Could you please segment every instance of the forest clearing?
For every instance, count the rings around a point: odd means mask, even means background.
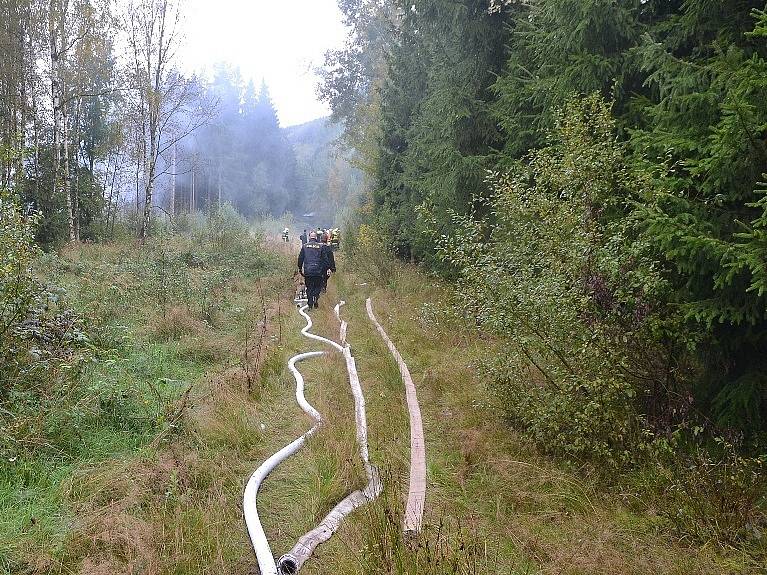
[[[0,575],[396,573],[765,575],[767,562],[767,2],[763,0],[300,0],[290,3],[240,0],[0,0]]]
[[[276,243],[253,242],[248,259],[257,262],[242,276],[224,272],[230,257],[244,246],[210,255],[184,238],[171,238],[145,250],[141,269],[132,264],[136,249],[129,245],[83,246],[43,260],[67,291],[66,301],[100,334],[66,358],[82,384],[49,398],[59,427],[38,430],[38,456],[4,467],[0,547],[6,571],[16,573],[256,573],[256,563],[242,516],[242,491],[248,476],[265,458],[305,431],[308,419],[300,414],[286,359],[308,348],[299,332],[305,323],[293,303],[292,254]],[[615,484],[597,468],[563,465],[539,453],[532,443],[509,430],[485,394],[474,365],[497,343],[476,336],[464,320],[446,312],[447,289],[411,267],[396,263],[392,281],[380,286],[344,257],[319,309],[312,314],[316,333],[337,339],[339,326],[332,307],[343,296],[349,336],[366,399],[371,459],[380,470],[385,490],[379,499],[351,514],[331,541],[319,547],[302,571],[309,573],[760,573],[762,565],[750,553],[688,541],[677,534],[665,508],[669,504],[640,472]],[[356,451],[353,403],[342,358],[332,355],[303,363],[308,398],[327,422],[305,448],[270,474],[258,499],[264,526],[277,555],[286,551],[350,490],[363,487],[367,481]],[[426,433],[428,482],[423,533],[414,547],[403,540],[402,525],[409,461],[409,427],[401,374],[364,310],[367,296],[375,302],[378,315],[408,363],[417,384]]]

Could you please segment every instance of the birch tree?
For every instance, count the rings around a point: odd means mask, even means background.
[[[21,147],[23,147],[24,127],[26,104],[24,97],[25,87],[25,66],[28,60],[25,39],[29,22],[28,3],[20,1],[15,2],[1,1],[0,6],[0,188],[10,188],[14,178],[20,176],[19,164]]]
[[[134,95],[134,128],[142,144],[137,152],[137,161],[141,164],[143,198],[141,202],[143,211],[140,217],[139,237],[144,241],[149,235],[157,179],[169,171],[171,163],[163,157],[171,151],[176,143],[204,124],[214,112],[214,106],[203,98],[199,84],[195,79],[187,79],[175,69],[175,57],[180,41],[179,31],[181,14],[177,3],[172,0],[134,0],[128,5],[125,17],[131,61],[132,88]]]
[[[52,194],[54,198],[59,191],[61,171],[62,153],[62,141],[65,147],[64,158],[68,158],[67,138],[65,133],[66,125],[66,118],[64,72],[68,47],[66,31],[66,23],[69,12],[69,0],[49,0],[48,15],[48,32],[50,63],[50,91],[52,100],[53,118],[53,145]],[[75,241],[76,237],[73,204],[69,188],[68,165],[64,169],[63,185],[67,218],[68,238],[70,242]]]
[[[48,0],[47,20],[50,68],[49,72],[53,119],[52,133],[53,137],[52,197],[63,193],[65,200],[68,235],[69,241],[79,241],[79,213],[77,190],[73,195],[72,182],[72,155],[77,149],[69,149],[73,143],[71,137],[80,133],[80,116],[84,97],[96,97],[96,93],[90,93],[90,84],[84,80],[89,77],[85,66],[95,60],[94,48],[98,43],[93,41],[98,27],[104,34],[106,19],[97,17],[97,12],[104,14],[108,6],[95,6],[88,0],[75,1],[67,0]],[[105,93],[114,89],[110,86]]]

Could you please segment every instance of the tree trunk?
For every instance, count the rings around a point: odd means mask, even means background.
[[[33,163],[34,175],[35,181],[34,185],[35,197],[39,202],[40,194],[40,147],[39,134],[38,111],[36,95],[36,91],[33,86],[32,93],[32,105],[33,127],[34,148]]]
[[[73,149],[71,157],[74,163],[75,179],[75,183],[73,188],[70,186],[73,199],[73,209],[75,236],[76,240],[80,241],[81,237],[80,230],[80,181],[79,158],[80,143],[81,121],[82,98],[78,96],[74,125],[74,134],[72,139]],[[67,173],[71,183],[71,167],[68,165]]]
[[[59,137],[60,131],[60,105],[58,73],[58,61],[59,57],[56,36],[56,29],[54,21],[56,10],[56,0],[50,0],[48,16],[48,25],[50,49],[51,71],[51,91],[53,110],[53,127],[52,172],[52,198],[56,197],[58,189],[58,173],[60,161]]]
[[[73,198],[71,182],[68,121],[65,104],[61,108],[62,128],[61,137],[63,144],[63,166],[62,171],[65,197],[67,198],[69,225],[69,236],[70,242],[78,241],[77,209],[77,199]]]
[[[139,157],[136,163],[135,190],[135,214],[137,227],[139,220],[140,193],[141,175],[141,171],[145,161],[145,146],[143,142],[139,144]],[[138,227],[136,230],[137,235],[140,235],[140,231]]]
[[[171,178],[171,193],[169,210],[172,219],[175,218],[176,196],[176,146],[174,143],[172,151]],[[171,223],[172,226],[172,220]]]
[[[20,151],[26,150],[27,125],[27,78],[26,69],[27,65],[26,50],[24,39],[26,35],[26,22],[19,14],[19,38],[18,42],[19,50],[19,68],[18,73],[20,92],[20,100],[18,103],[18,112],[19,122],[18,127]],[[24,153],[19,153],[16,158],[16,181],[20,190],[24,183],[25,179],[24,162]]]
[[[114,172],[113,173],[110,191],[110,204],[114,204],[111,208],[112,212],[112,218],[110,236],[114,240],[114,230],[117,210],[119,205],[119,200],[120,194],[118,189],[114,199],[114,203],[112,201],[113,193],[115,189],[115,185],[114,187],[117,171],[117,164],[115,164]],[[109,219],[107,223],[109,224]]]
[[[110,168],[112,164],[112,158],[115,157],[115,163],[116,161],[116,153],[113,153],[108,156],[108,162],[106,167],[101,204],[103,211],[105,208],[104,227],[104,232],[105,238],[108,233],[110,221],[111,209],[114,186],[114,179],[112,179],[112,187],[109,186],[110,178]],[[116,164],[114,168],[114,173],[116,173]],[[108,191],[108,197],[107,194],[107,189]]]
[[[49,0],[48,24],[51,66],[51,92],[53,103],[53,145],[52,198],[57,197],[61,165],[61,154],[62,136],[65,130],[63,118],[64,114],[63,60],[64,56],[63,47],[64,41],[64,23],[66,4],[57,3],[57,0]],[[72,198],[68,188],[68,175],[65,174],[65,202],[67,214],[69,242],[75,241],[75,231]],[[66,148],[66,138],[64,134],[63,139]]]
[[[208,216],[212,213],[211,210],[212,210],[211,205],[212,205],[211,200],[212,175],[212,171],[209,169],[205,171],[206,176],[205,180],[206,186],[205,185],[206,193],[206,211]]]
[[[101,203],[102,209],[108,205],[107,196],[107,191],[109,183],[110,177],[110,171],[112,164],[112,159],[115,155],[114,153],[110,153],[107,157],[107,163],[105,171],[105,176],[104,181],[102,185],[102,192]],[[89,170],[92,175],[94,172],[94,168],[92,164]],[[95,180],[95,174],[94,177],[94,182]]]
[[[150,232],[151,218],[151,212],[153,196],[153,161],[154,143],[153,128],[150,126],[150,153],[144,155],[144,201],[142,222],[139,237],[143,243],[148,237]],[[152,113],[150,110],[150,117]]]

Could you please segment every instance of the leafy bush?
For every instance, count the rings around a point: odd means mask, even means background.
[[[230,204],[226,203],[206,216],[199,214],[180,220],[184,225],[179,227],[182,237],[191,238],[191,248],[185,255],[189,267],[203,267],[208,264],[223,265],[249,275],[257,274],[269,265],[271,256],[263,249],[263,233],[257,232],[239,212]]]
[[[493,193],[489,199],[478,199],[493,216],[490,221],[455,215],[456,235],[435,237],[439,256],[459,270],[459,298],[464,311],[482,327],[502,336],[504,348],[498,359],[487,366],[510,420],[526,429],[546,449],[581,458],[595,458],[616,465],[630,461],[646,420],[641,412],[659,397],[653,395],[670,373],[664,366],[678,369],[667,351],[684,344],[678,333],[665,349],[652,336],[675,319],[661,303],[667,287],[631,219],[633,204],[654,193],[648,179],[625,164],[622,146],[616,142],[609,105],[597,96],[573,100],[558,116],[550,147],[537,151],[507,174],[492,174]]]
[[[60,255],[39,253],[32,242],[35,218],[25,217],[18,205],[2,197],[2,241],[12,249],[3,253],[1,309],[6,310],[0,341],[0,456],[13,461],[50,454],[66,460],[84,451],[96,449],[114,433],[130,432],[123,440],[153,432],[167,423],[156,416],[178,393],[173,389],[169,399],[149,389],[153,379],[134,385],[134,374],[121,373],[115,366],[120,358],[126,355],[125,327],[114,322],[135,315],[135,305],[153,309],[185,304],[190,307],[198,293],[211,294],[213,288],[205,282],[192,282],[188,267],[178,250],[152,244],[140,252],[131,254],[120,248],[69,246]],[[69,290],[49,284],[73,278],[77,278]],[[213,306],[208,295],[207,303],[200,303],[200,313]],[[213,274],[216,287],[220,284],[220,274]]]
[[[40,254],[39,249],[34,242],[34,232],[35,216],[24,213],[17,200],[8,192],[0,191],[0,251],[0,339],[24,316],[31,305],[38,287],[32,276],[31,269],[34,258]]]
[[[767,456],[746,456],[733,444],[721,438],[716,438],[714,445],[699,446],[687,453],[677,454],[674,463],[659,467],[657,477],[666,500],[659,510],[680,533],[691,535],[700,541],[716,540],[724,544],[733,544],[739,541],[761,541],[767,524]]]
[[[0,372],[0,457],[13,458],[43,449],[62,452],[66,449],[61,446],[76,446],[79,427],[75,421],[81,419],[88,409],[78,403],[82,398],[81,376],[91,358],[90,343],[79,316],[70,309],[60,305],[60,294],[55,291],[38,290],[23,318],[4,339],[2,350],[2,368]]]
[[[387,248],[385,243],[380,240],[380,235],[373,226],[362,223],[359,227],[355,237],[350,244],[347,252],[352,251],[357,271],[364,277],[381,285],[390,285],[395,271],[395,261],[392,254]]]
[[[174,306],[164,311],[163,315],[159,315],[152,319],[150,325],[154,336],[161,341],[177,340],[186,335],[198,335],[202,333],[205,326],[200,320],[192,316],[186,308],[179,306]]]
[[[207,246],[211,253],[231,254],[248,247],[252,243],[251,228],[246,219],[236,211],[234,207],[227,203],[219,209],[214,211],[206,220],[202,236],[198,235],[195,237],[196,243]]]

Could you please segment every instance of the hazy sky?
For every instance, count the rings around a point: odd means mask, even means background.
[[[253,79],[258,87],[262,78],[266,80],[283,126],[296,124],[329,114],[327,107],[317,99],[315,87],[317,80],[311,68],[322,63],[324,51],[342,45],[345,32],[335,0],[190,0],[186,0],[184,11],[185,46],[179,55],[182,66],[186,71],[209,72],[215,62],[226,61],[239,67],[245,80]]]

